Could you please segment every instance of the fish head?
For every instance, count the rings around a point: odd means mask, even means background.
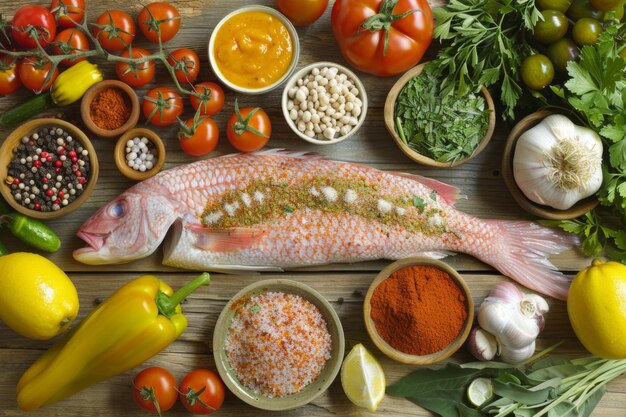
[[[163,240],[168,230],[180,215],[180,204],[173,199],[160,193],[140,188],[134,187],[103,206],[82,225],[76,235],[87,243],[86,247],[75,250],[73,256],[77,261],[87,264],[97,265],[102,264],[123,263],[148,256],[154,252]]]

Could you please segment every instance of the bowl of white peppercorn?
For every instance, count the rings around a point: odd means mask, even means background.
[[[128,131],[119,138],[115,146],[114,155],[114,160],[119,171],[126,177],[132,180],[141,181],[149,178],[158,173],[164,164],[166,153],[164,144],[160,137],[153,131],[145,128],[135,128]]]
[[[346,140],[357,132],[365,119],[367,111],[367,98],[364,86],[354,73],[345,67],[331,62],[319,62],[307,66],[295,73],[286,84],[282,97],[282,110],[288,125],[299,137],[311,143],[322,145],[334,144]]]

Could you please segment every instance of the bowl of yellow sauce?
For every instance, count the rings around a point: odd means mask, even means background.
[[[208,49],[209,60],[213,71],[223,84],[236,91],[249,94],[259,94],[267,92],[279,86],[290,77],[297,65],[300,49],[297,32],[289,20],[277,10],[265,6],[255,5],[240,8],[228,14],[217,24],[210,37]]]

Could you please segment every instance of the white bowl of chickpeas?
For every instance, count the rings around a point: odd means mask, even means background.
[[[319,62],[307,66],[296,72],[289,80],[284,89],[282,97],[282,110],[287,123],[296,135],[308,142],[320,145],[325,145],[338,143],[347,139],[355,134],[364,122],[367,111],[367,96],[362,83],[354,73],[342,65],[330,62]]]

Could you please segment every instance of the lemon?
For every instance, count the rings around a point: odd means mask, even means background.
[[[344,391],[351,402],[360,407],[366,408],[374,412],[385,395],[385,376],[381,366],[373,355],[361,344],[356,344],[344,360],[341,370],[341,381]]]
[[[52,262],[42,256],[30,253],[20,252],[0,257],[0,319],[19,334],[30,338],[44,340],[51,338],[65,330],[75,318],[78,312],[79,304],[77,292],[72,282],[64,272]]]
[[[616,262],[609,262],[605,263],[599,260],[594,260],[591,266],[579,272],[572,282],[567,301],[568,314],[573,328],[578,338],[588,351],[599,357],[610,359],[621,359],[626,357],[626,266]]]
[[[493,385],[490,379],[481,377],[476,379],[472,381],[467,390],[468,399],[472,405],[479,407],[493,396]]]

